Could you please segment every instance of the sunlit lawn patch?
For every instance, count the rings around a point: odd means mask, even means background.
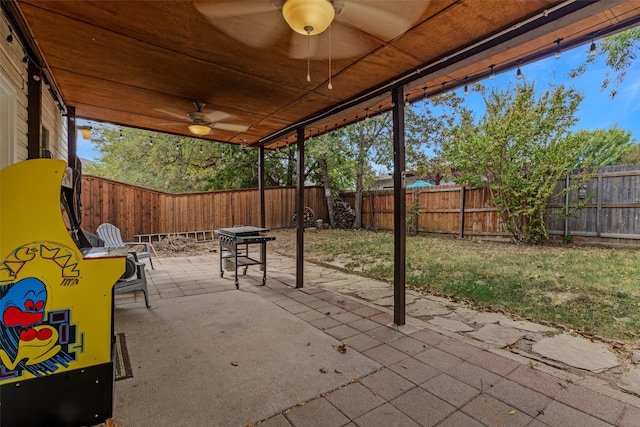
[[[407,285],[468,301],[487,308],[505,310],[520,316],[562,324],[586,332],[613,338],[635,339],[636,334],[640,332],[640,250],[630,250],[574,246],[528,246],[431,236],[407,237]],[[329,230],[305,236],[305,255],[318,259],[332,260],[357,271],[387,280],[393,280],[393,233],[343,230]]]

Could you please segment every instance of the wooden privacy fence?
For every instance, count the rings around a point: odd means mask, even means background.
[[[550,200],[546,222],[551,238],[563,239],[566,234],[575,240],[612,245],[640,245],[640,165],[618,165],[599,168],[598,174],[587,183],[583,193],[592,198],[586,207],[567,220],[558,220],[553,212],[564,209],[566,202],[574,206],[581,193],[574,189],[567,198]],[[491,196],[488,190],[445,185],[407,190],[406,195],[407,217],[411,217],[413,201],[417,201],[416,232],[450,234],[462,237],[471,236],[486,238],[509,238],[504,230],[499,214],[491,202]],[[363,194],[362,224],[364,228],[393,230],[393,190],[369,191]],[[354,207],[354,193],[348,193],[342,196],[350,205]],[[560,180],[556,190],[565,188],[566,180]]]
[[[151,235],[181,233],[216,229],[238,225],[259,225],[260,215],[259,195],[257,189],[228,190],[207,192],[170,194],[85,174],[82,178],[82,228],[93,233],[101,223],[108,222],[120,227],[124,241],[136,241],[135,235]],[[274,187],[265,189],[265,211],[266,227],[272,229],[289,227],[293,226],[296,191],[296,187]],[[305,187],[305,205],[313,210],[317,218],[328,220],[326,201],[322,187]]]
[[[552,237],[562,239],[565,234],[576,240],[613,245],[640,245],[640,164],[635,165],[620,165],[600,167],[596,176],[587,183],[583,191],[575,190],[570,193],[568,200],[569,206],[573,205],[584,196],[588,204],[565,221],[555,220],[552,211],[563,209],[567,201],[564,197],[550,200],[547,221],[549,233]],[[565,188],[566,180],[558,182],[557,191]]]
[[[451,185],[415,188],[406,192],[407,217],[411,216],[413,202],[417,200],[415,231],[432,233],[453,234],[460,236],[478,236],[500,238],[507,238],[508,234],[503,230],[497,209],[491,203],[491,196],[487,190],[476,188],[468,188]],[[366,191],[363,195],[362,224],[364,228],[393,230],[394,196],[393,190]],[[353,207],[355,197],[353,193],[347,193],[342,197]]]

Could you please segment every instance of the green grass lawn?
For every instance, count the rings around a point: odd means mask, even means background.
[[[407,238],[407,262],[406,277],[407,285],[427,290],[434,293],[468,301],[476,305],[496,310],[503,310],[532,320],[544,320],[589,333],[611,338],[636,341],[640,335],[640,250],[574,246],[528,246],[442,237],[415,236]],[[387,280],[393,280],[393,233],[345,230],[328,230],[322,232],[305,234],[305,252],[307,256]]]

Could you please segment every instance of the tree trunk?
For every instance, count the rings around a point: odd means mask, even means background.
[[[354,207],[355,218],[353,227],[356,229],[362,228],[362,201],[363,183],[364,165],[358,164],[356,180],[355,198]]]
[[[325,158],[321,157],[318,161],[318,165],[320,169],[323,182],[324,186],[325,195],[327,202],[329,221],[331,228],[335,228],[334,211],[334,201],[332,193],[331,186],[329,179],[328,166]]]

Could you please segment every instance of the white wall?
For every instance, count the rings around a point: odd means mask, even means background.
[[[0,49],[0,168],[27,158],[27,86],[26,82],[27,74],[27,65],[21,61],[24,55],[23,45],[14,32],[13,41],[8,44],[7,39],[10,33],[6,17],[0,8]]]
[[[27,92],[27,63],[23,62],[25,53],[24,45],[16,32],[10,32],[7,17],[0,8],[0,168],[27,159]],[[67,132],[67,121],[56,104],[53,96],[47,87],[43,84],[42,91],[42,116],[41,125],[49,131],[49,148],[54,158],[67,160],[68,155]],[[7,42],[7,38],[10,34],[14,37],[11,43]]]

